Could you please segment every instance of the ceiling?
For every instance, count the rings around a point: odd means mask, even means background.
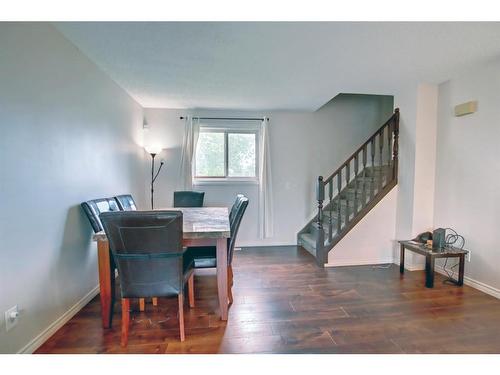
[[[449,23],[284,22],[67,22],[53,23],[55,27],[132,96],[138,103],[147,108],[216,108],[250,110],[316,110],[340,92],[380,94],[390,94],[403,82],[420,82],[439,83],[447,80],[472,65],[495,59],[500,56],[500,23]]]

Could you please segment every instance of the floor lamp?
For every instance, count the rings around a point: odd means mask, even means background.
[[[150,147],[145,147],[146,151],[150,154],[151,158],[151,210],[155,209],[154,208],[154,183],[159,174],[164,163],[164,161],[161,161],[160,165],[156,173],[156,175],[154,171],[155,167],[155,159],[156,155],[160,153],[162,148],[149,146]]]

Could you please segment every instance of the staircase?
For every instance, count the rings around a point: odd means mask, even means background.
[[[325,180],[322,175],[318,177],[316,195],[318,211],[314,218],[297,234],[298,245],[303,247],[314,256],[318,265],[322,267],[328,262],[328,253],[397,183],[398,165],[399,109],[396,109],[393,115],[357,150],[333,173]]]

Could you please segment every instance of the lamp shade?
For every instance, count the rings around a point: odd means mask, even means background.
[[[155,145],[147,145],[146,147],[145,145],[145,150],[150,154],[157,154],[161,153],[162,149],[161,146]]]

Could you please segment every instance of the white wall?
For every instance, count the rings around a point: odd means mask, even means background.
[[[237,193],[242,192],[249,196],[250,203],[238,236],[240,246],[282,245],[296,245],[296,234],[302,228],[315,212],[314,190],[316,178],[321,174],[326,175],[332,172],[390,116],[393,109],[392,96],[340,95],[314,113],[302,112],[256,112],[214,111],[190,111],[171,109],[145,109],[145,119],[150,128],[147,135],[148,141],[154,141],[167,149],[160,155],[165,161],[165,169],[157,180],[158,184],[155,188],[155,200],[157,206],[171,206],[178,173],[184,123],[179,117],[189,112],[202,116],[248,116],[257,117],[265,115],[270,117],[270,134],[274,197],[274,237],[264,240],[258,239],[257,212],[257,186],[245,184],[233,185],[202,185],[195,187],[206,192],[206,205],[231,205]]]
[[[404,240],[413,238],[418,234],[432,229],[433,223],[434,187],[436,143],[437,109],[437,86],[424,83],[409,86],[399,91],[395,98],[396,106],[400,107],[401,113],[399,145],[398,202],[397,207],[396,240]],[[409,270],[424,269],[424,257],[417,254],[409,253],[405,259],[405,265]],[[399,245],[394,242],[394,255],[395,261],[399,262]]]
[[[417,234],[433,229],[434,186],[436,147],[437,107],[437,86],[425,83],[411,84],[396,91],[395,100],[395,106],[401,109],[399,145],[399,156],[398,191],[396,214],[396,240],[404,240],[414,238]],[[417,254],[409,253],[405,259],[405,267],[410,270],[424,269],[424,257]],[[393,249],[395,262],[399,263],[399,244],[395,240]]]
[[[417,89],[417,100],[415,154],[415,174],[414,178],[415,184],[414,192],[413,223],[413,235],[427,231],[432,231],[433,226],[435,173],[436,147],[438,86],[429,84],[420,84]]]
[[[414,201],[415,156],[416,116],[417,85],[410,85],[400,89],[395,96],[395,107],[400,108],[399,141],[398,183],[398,189],[395,232],[397,240],[412,238],[413,209]],[[399,245],[394,244],[394,250],[395,260],[399,257],[398,253]]]
[[[1,23],[0,28],[0,231],[0,353],[18,352],[97,286],[96,244],[91,242],[91,228],[79,205],[84,200],[131,192],[144,207],[144,153],[139,145],[142,141],[142,108],[59,33],[47,24],[15,24]],[[18,326],[6,333],[2,312],[16,304],[22,309]]]
[[[471,262],[466,264],[466,277],[495,288],[500,296],[500,252],[498,246],[498,232],[500,225],[500,166],[499,162],[500,116],[499,98],[500,86],[500,61],[479,67],[439,86],[438,112],[437,151],[434,221],[434,227],[452,227],[466,238],[466,248],[472,251]],[[471,100],[478,100],[478,111],[474,114],[456,118],[453,113],[454,106]]]

